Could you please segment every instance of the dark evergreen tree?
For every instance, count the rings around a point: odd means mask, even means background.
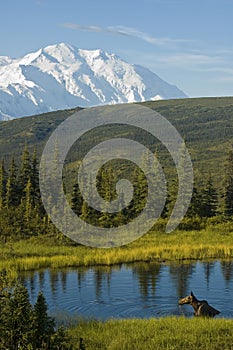
[[[12,158],[10,166],[9,173],[6,184],[6,188],[5,205],[6,208],[10,208],[12,206],[19,204],[19,190],[17,180],[17,169],[15,163],[14,158]]]
[[[202,192],[201,194],[200,188],[194,187],[193,186],[193,191],[191,200],[186,214],[186,217],[193,218],[199,216],[201,216],[202,196]]]
[[[27,289],[20,283],[13,287],[13,281],[8,276],[5,270],[1,270],[0,273],[0,349],[18,350],[19,349],[35,350],[40,349],[59,350],[71,350],[72,346],[69,343],[69,339],[67,331],[62,326],[55,331],[55,320],[47,315],[47,303],[41,291],[38,296],[37,301],[33,309],[29,301],[29,297]]]
[[[100,226],[105,227],[113,227],[114,225],[114,219],[115,215],[113,213],[109,213],[108,210],[108,203],[109,203],[116,198],[115,184],[116,180],[115,175],[114,177],[114,172],[110,164],[108,164],[108,165],[102,168],[100,173],[99,186],[99,191],[100,195],[103,199],[103,202],[98,222],[99,222]]]
[[[175,203],[177,199],[178,191],[178,179],[176,178],[174,178],[170,181],[167,194],[166,205],[166,212],[164,212],[164,216],[170,217],[171,214],[174,207]]]
[[[89,222],[91,215],[91,209],[86,201],[83,201],[83,204],[81,210],[81,217],[83,221],[88,222]]]
[[[75,213],[79,216],[82,214],[83,198],[80,191],[79,186],[79,184],[78,183],[73,186],[73,188],[71,202],[72,203],[71,207]]]
[[[51,337],[55,332],[55,324],[54,319],[48,316],[47,309],[47,304],[42,292],[39,292],[36,304],[34,306],[34,314],[33,327],[35,347],[37,348],[41,348],[46,345],[48,349],[49,348]]]
[[[147,183],[145,175],[142,170],[137,167],[135,167],[133,173],[131,181],[132,184],[134,189],[133,198],[131,202],[128,207],[128,211],[129,219],[133,219],[133,218],[138,216],[143,209],[146,203],[148,187],[147,188]]]
[[[4,349],[8,338],[8,330],[7,326],[9,314],[9,308],[10,294],[9,290],[10,286],[10,282],[5,269],[4,269],[0,271],[0,349]]]
[[[8,317],[7,324],[8,347],[13,350],[20,349],[27,349],[30,344],[31,344],[33,337],[32,321],[33,319],[32,307],[29,301],[29,297],[27,289],[21,284],[18,284],[14,289],[9,304],[9,313]]]
[[[119,193],[119,200],[120,206],[118,211],[114,216],[114,226],[118,226],[127,224],[129,220],[128,219],[128,212],[126,207],[125,206],[124,193],[122,192],[123,193]]]
[[[31,196],[32,187],[30,179],[29,179],[25,187],[24,192],[23,207],[24,205],[24,218],[28,224],[31,218],[32,210],[32,194]]]
[[[57,331],[52,337],[50,349],[53,350],[72,350],[73,347],[69,344],[69,337],[67,332],[63,326],[60,326]]]
[[[177,169],[180,175],[179,180],[178,189],[179,187],[178,193],[179,191],[178,196],[180,196],[181,201],[180,202],[180,206],[177,212],[177,217],[181,216],[181,217],[185,214],[185,209],[187,209],[187,204],[189,204],[189,200],[191,199],[192,201],[193,191],[192,193],[193,187],[192,168],[188,161],[188,152],[184,142],[183,142],[180,148],[179,153],[179,163]]]
[[[31,184],[31,195],[32,203],[33,207],[37,207],[40,212],[43,212],[42,207],[42,205],[40,197],[39,177],[38,164],[37,153],[35,149],[32,156],[31,167],[31,172],[30,176]]]
[[[228,153],[227,157],[227,161],[225,167],[224,196],[225,214],[229,216],[232,216],[233,214],[233,145],[232,145]]]
[[[25,146],[22,154],[20,171],[19,178],[19,184],[22,194],[22,192],[25,188],[28,181],[31,177],[31,166],[30,157],[27,145],[25,143]]]
[[[215,216],[217,212],[218,202],[218,195],[213,183],[212,177],[213,176],[209,175],[206,181],[202,190],[202,200],[199,204],[200,209],[200,213],[202,217],[211,217]]]

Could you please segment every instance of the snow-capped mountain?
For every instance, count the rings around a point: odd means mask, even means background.
[[[0,120],[6,120],[19,117],[43,113],[50,111],[75,107],[87,107],[97,105],[153,100],[188,97],[175,86],[168,84],[151,71],[141,66],[129,64],[116,55],[107,53],[100,50],[82,50],[60,42],[60,44],[48,46],[18,59],[14,59],[4,56],[0,56]]]

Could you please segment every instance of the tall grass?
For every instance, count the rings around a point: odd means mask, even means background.
[[[230,230],[225,230],[221,224],[218,228],[214,227],[214,231],[210,228],[197,231],[181,231],[177,230],[169,234],[152,231],[131,244],[116,248],[104,249],[81,246],[76,246],[65,243],[61,243],[45,236],[35,237],[29,239],[16,242],[1,244],[0,249],[0,269],[5,268],[13,274],[22,271],[32,270],[49,267],[56,268],[79,266],[104,265],[109,265],[139,261],[176,261],[188,259],[210,259],[233,258],[233,232]]]
[[[84,322],[80,322],[69,330],[73,344],[77,345],[79,337],[83,337],[85,348],[89,350],[120,350],[179,350],[233,350],[233,320],[221,319],[209,319],[199,318],[191,319],[170,317],[166,318],[141,320],[143,319],[111,320],[104,322],[94,321]]]

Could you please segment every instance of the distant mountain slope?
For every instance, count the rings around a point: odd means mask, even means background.
[[[177,129],[185,140],[191,155],[196,177],[203,178],[203,174],[211,173],[217,183],[222,181],[224,174],[224,166],[227,149],[233,142],[233,97],[228,97],[224,98],[209,98],[187,99],[171,100],[152,102],[145,102],[141,104],[155,110],[160,113],[170,121]],[[21,156],[22,150],[26,142],[31,153],[36,146],[39,156],[51,133],[58,125],[76,110],[64,110],[36,116],[17,119],[6,122],[0,122],[0,158],[5,157],[7,162],[13,154],[18,164]],[[118,137],[129,137],[151,144],[157,152],[159,158],[170,167],[171,162],[166,160],[167,155],[163,147],[148,136],[144,137],[142,133],[137,134],[134,130],[130,130],[120,126],[113,128],[111,127],[98,130],[93,134],[88,134],[83,139],[82,147],[72,147],[68,161],[74,161],[84,156],[80,153],[80,149],[87,150],[93,147],[93,142],[97,143],[101,141],[105,138]]]
[[[66,44],[62,43],[43,48],[18,59],[13,59],[4,56],[0,58],[0,120],[8,120],[14,118],[44,113],[62,109],[73,108],[77,106],[86,107],[103,104],[110,104],[163,99],[183,98],[187,96],[175,86],[168,84],[151,71],[141,66],[129,64],[116,55],[107,53],[100,50],[82,50]]]

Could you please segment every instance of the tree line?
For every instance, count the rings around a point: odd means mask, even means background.
[[[35,235],[52,233],[53,234],[58,233],[58,232],[47,216],[44,209],[40,194],[39,181],[38,158],[35,150],[31,156],[26,145],[21,156],[20,166],[17,166],[13,156],[7,169],[3,159],[0,163],[0,230],[2,240],[6,240],[10,237],[16,237],[20,238]]]
[[[42,234],[59,234],[58,230],[54,226],[49,219],[45,211],[41,200],[39,184],[38,158],[35,150],[31,156],[26,145],[21,156],[20,166],[16,165],[14,158],[12,158],[7,170],[3,159],[0,163],[0,225],[1,239],[6,240],[10,237],[25,237]],[[185,218],[209,218],[221,215],[225,218],[230,218],[233,214],[233,148],[232,145],[227,154],[223,181],[216,189],[211,174],[204,179],[195,183],[191,202]],[[97,226],[108,227],[123,225],[136,217],[143,209],[146,203],[148,187],[146,178],[143,172],[136,166],[132,166],[132,173],[129,179],[134,189],[133,198],[129,204],[124,208],[115,213],[106,213],[103,207],[101,212],[89,206],[87,202],[83,199],[78,183],[73,184],[72,193],[68,194],[73,211],[85,221]],[[98,174],[97,181],[97,187],[100,195],[105,201],[110,201],[120,196],[120,203],[124,206],[124,193],[116,193],[116,182],[125,177],[127,167],[121,163],[119,167],[120,171],[114,169],[114,165],[108,164],[108,166],[103,166]],[[168,190],[166,202],[162,214],[163,219],[169,218],[177,197],[178,179],[171,181]],[[155,196],[158,201],[162,195],[162,191],[164,184],[156,178],[156,174],[154,174],[157,187]],[[123,170],[123,174],[119,175]]]
[[[195,181],[193,189],[192,198],[186,214],[186,219],[193,219],[198,218],[203,220],[207,218],[220,217],[226,220],[230,219],[233,215],[233,148],[232,145],[227,153],[223,180],[217,188],[214,184],[212,175],[208,174],[205,178],[200,178]],[[82,196],[78,183],[74,184],[71,198],[72,208],[76,214],[80,216],[86,221],[98,226],[110,227],[115,226],[122,225],[134,219],[143,209],[146,203],[148,187],[146,178],[141,170],[135,167],[129,180],[132,184],[134,188],[134,195],[132,200],[128,206],[124,209],[112,214],[105,213],[100,215],[96,210],[88,206]],[[99,174],[97,181],[97,187],[100,194],[104,199],[110,201],[116,199],[117,195],[116,190],[116,184],[119,179],[117,172],[111,165],[102,168]],[[169,218],[177,198],[178,187],[179,185],[176,177],[168,185],[166,200],[161,216],[165,219]],[[155,173],[153,175],[157,185],[155,196],[156,200],[160,203],[165,184]],[[124,203],[124,194],[117,194],[121,196],[121,203]],[[185,197],[185,188],[183,194]]]

